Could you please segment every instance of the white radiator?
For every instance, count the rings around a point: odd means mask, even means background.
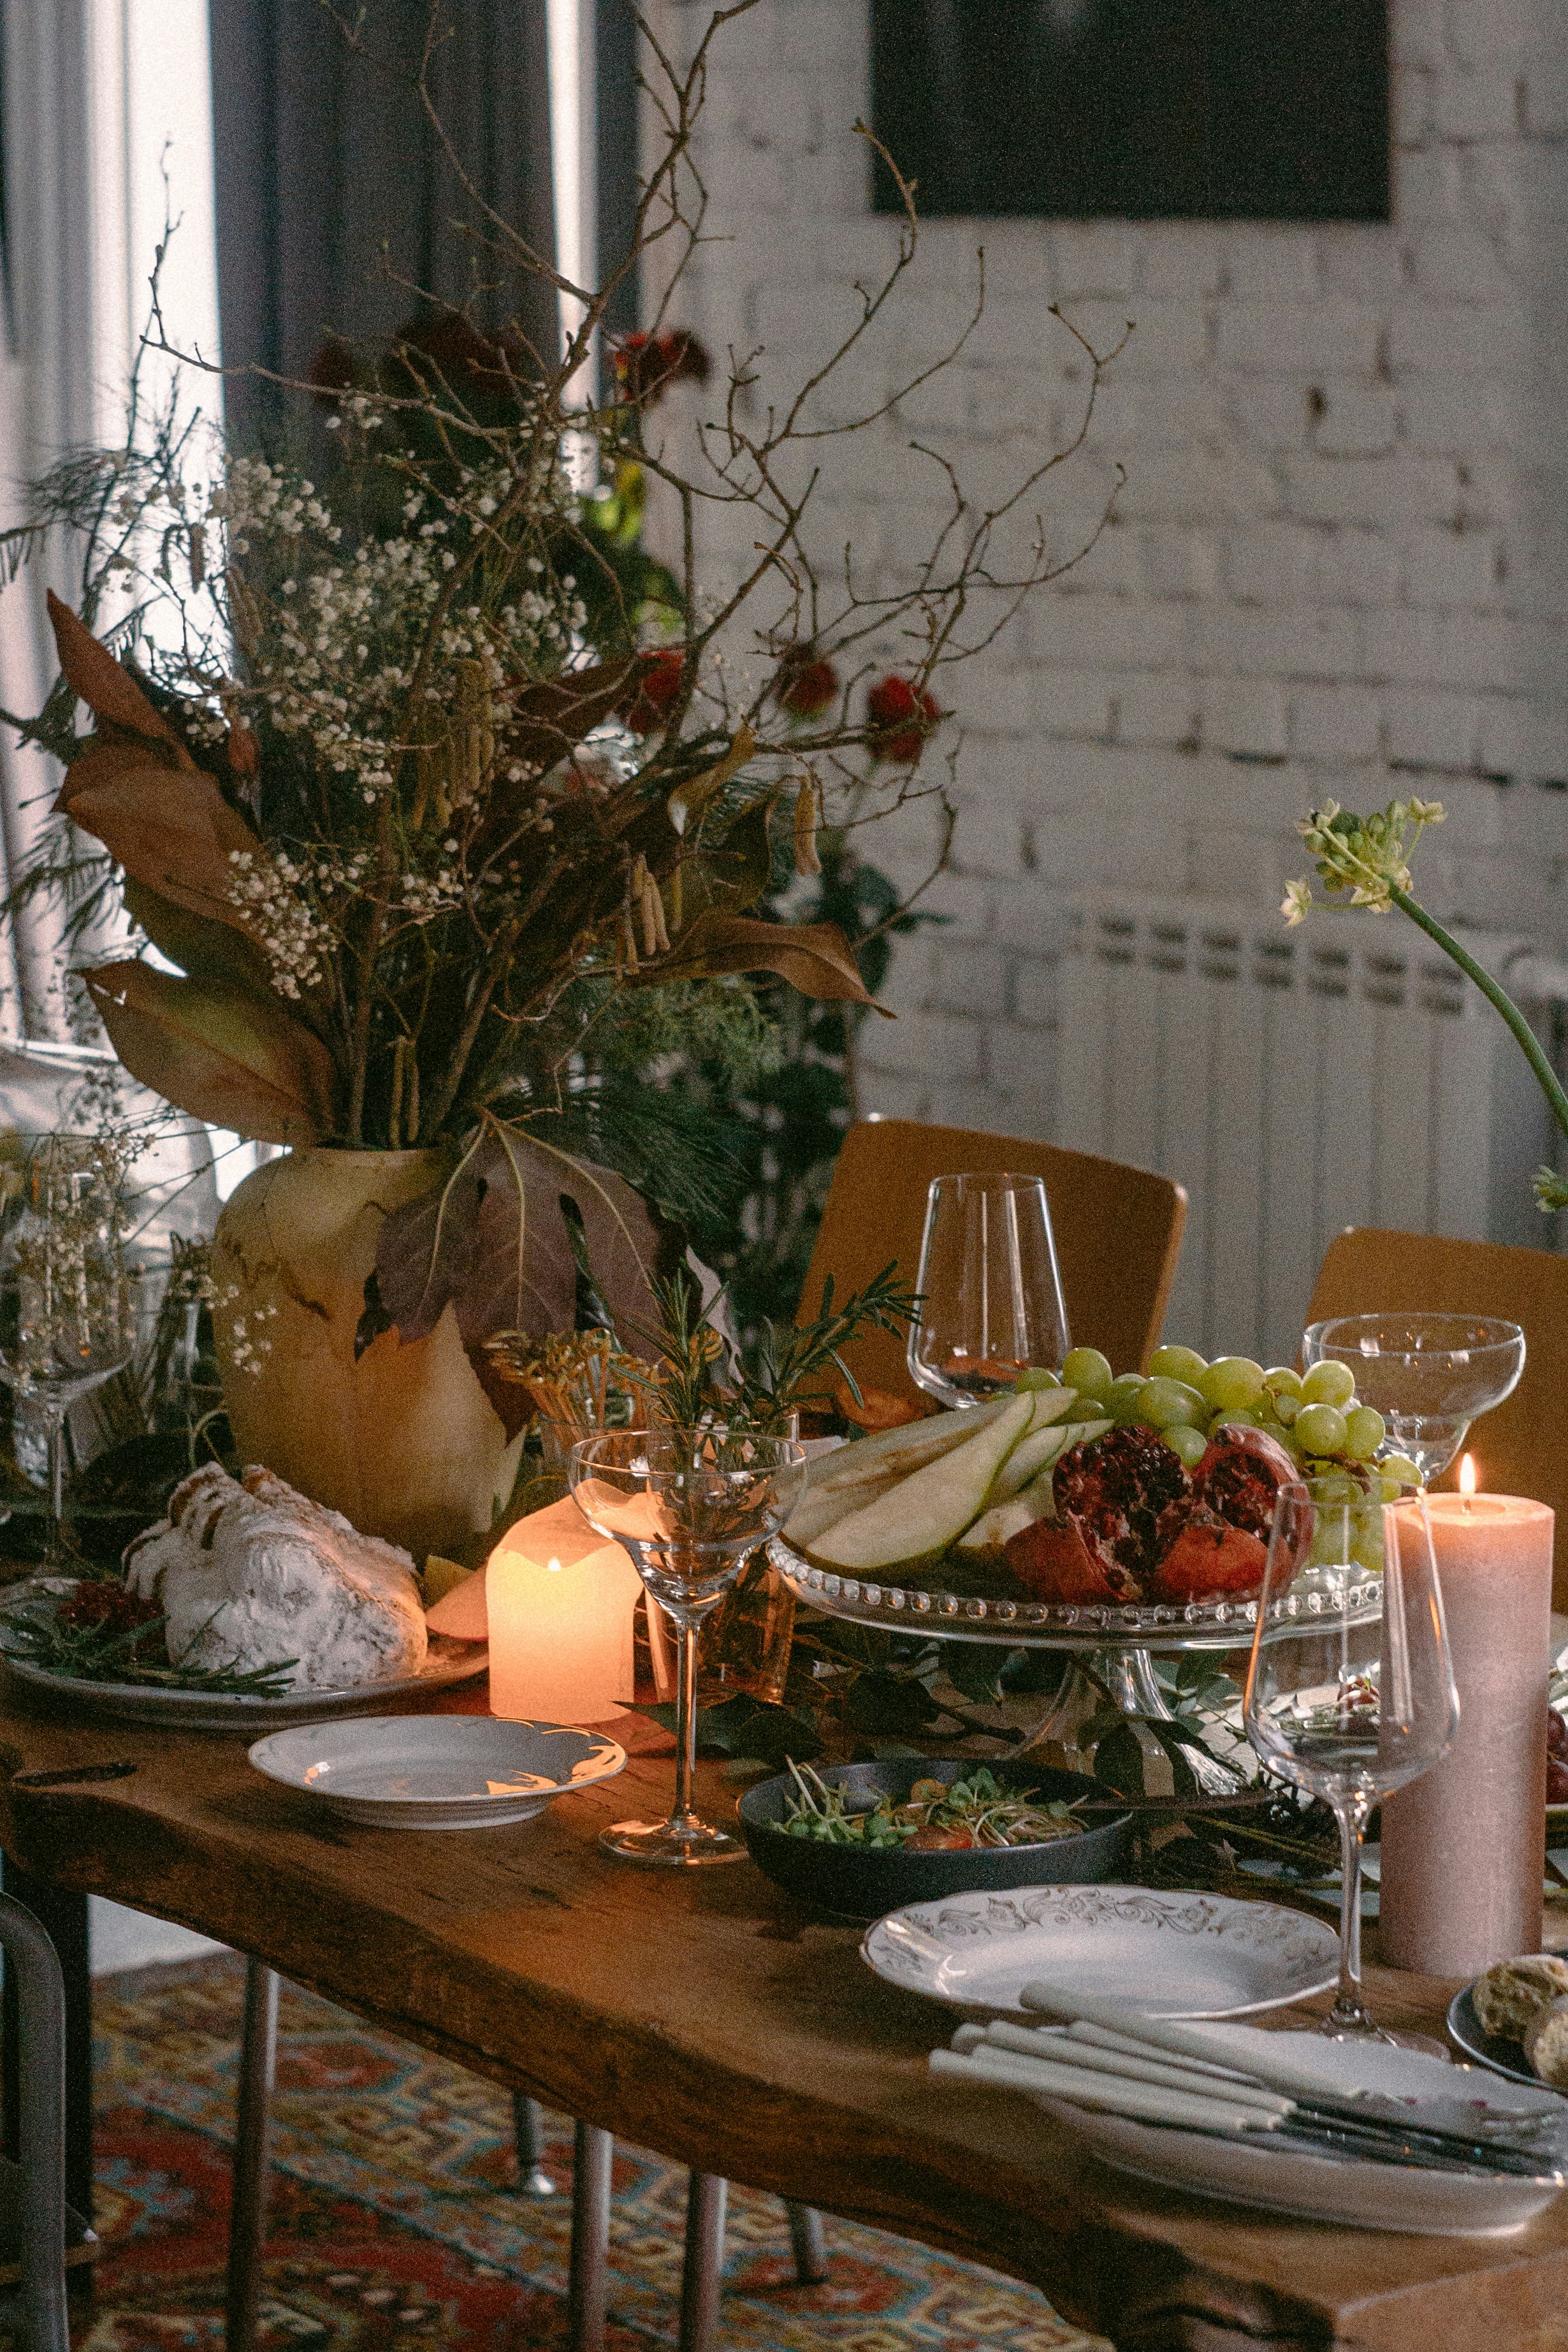
[[[1293,1360],[1316,1269],[1332,1235],[1352,1223],[1553,1245],[1554,1230],[1533,1207],[1528,1181],[1536,1164],[1553,1156],[1552,1126],[1526,1063],[1497,1015],[1448,960],[1403,918],[1319,913],[1291,932],[1276,913],[1199,899],[1099,894],[1074,906],[1060,995],[1058,1141],[1162,1171],[1187,1187],[1190,1214],[1166,1335],[1207,1352],[1249,1352],[1265,1362]],[[1526,971],[1527,940],[1470,931],[1463,942],[1492,971]]]

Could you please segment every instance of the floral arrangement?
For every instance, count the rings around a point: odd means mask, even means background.
[[[327,345],[308,382],[286,385],[311,464],[232,447],[178,400],[148,415],[134,388],[121,447],[73,454],[37,486],[29,520],[0,541],[15,566],[62,530],[82,555],[76,609],[49,597],[62,675],[38,716],[13,723],[67,764],[52,848],[21,887],[62,893],[78,940],[120,901],[134,950],[88,965],[80,978],[123,1064],[182,1109],[245,1136],[298,1146],[441,1147],[455,1171],[482,1153],[482,1179],[441,1213],[473,1244],[486,1186],[512,1185],[519,1146],[589,1150],[677,1215],[699,1198],[715,1137],[678,1135],[651,1072],[671,1047],[757,1064],[768,1027],[747,974],[773,974],[813,999],[870,1006],[857,957],[837,924],[760,919],[781,836],[800,877],[820,874],[819,827],[851,828],[948,784],[921,772],[946,719],[939,683],[1061,569],[1029,502],[1066,451],[1051,449],[983,505],[939,462],[947,504],[926,557],[891,586],[841,553],[821,570],[810,511],[831,478],[831,450],[961,353],[965,337],[868,409],[823,405],[915,258],[914,205],[883,283],[861,289],[851,324],[829,362],[780,397],[759,398],[760,353],[733,353],[713,394],[709,356],[670,316],[685,260],[676,258],[649,326],[610,350],[605,398],[582,402],[583,372],[625,271],[692,253],[706,204],[688,155],[719,10],[680,67],[657,51],[652,68],[667,140],[647,171],[633,250],[607,287],[567,289],[581,322],[559,355],[430,301],[384,346]],[[703,514],[740,508],[755,556],[720,593],[705,593],[698,553]],[[470,189],[493,275],[561,281]],[[401,1294],[426,1299],[444,1224],[438,1217]],[[668,564],[643,544],[654,498],[680,541]],[[660,409],[674,400],[709,402],[709,414],[666,432]],[[1103,362],[1085,345],[1083,437]]]
[[[1568,1097],[1542,1044],[1521,1011],[1500,983],[1413,895],[1410,856],[1423,831],[1444,822],[1446,814],[1439,803],[1414,799],[1390,802],[1385,809],[1364,817],[1329,803],[1299,822],[1298,830],[1313,857],[1318,876],[1332,895],[1328,904],[1384,913],[1398,908],[1442,949],[1498,1011],[1524,1054],[1541,1087],[1560,1134],[1568,1141]],[[1547,1214],[1568,1206],[1568,1181],[1545,1165],[1537,1171],[1533,1184],[1539,1207]],[[1281,909],[1290,927],[1303,921],[1313,905],[1310,881],[1301,878],[1288,883]]]

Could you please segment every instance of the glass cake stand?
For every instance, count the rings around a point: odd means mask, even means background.
[[[940,1639],[1063,1652],[1077,1657],[1117,1706],[1131,1716],[1176,1720],[1155,1671],[1154,1657],[1249,1650],[1257,1617],[1257,1596],[1179,1603],[1070,1604],[961,1594],[936,1584],[898,1583],[830,1570],[796,1549],[780,1536],[770,1539],[768,1556],[800,1603],[863,1627]],[[1194,1749],[1188,1755],[1201,1787],[1209,1794],[1235,1793],[1234,1780],[1222,1769]],[[1065,1688],[1035,1738],[1051,1730],[1069,1703]],[[1369,1573],[1365,1599],[1375,1602],[1382,1580]]]

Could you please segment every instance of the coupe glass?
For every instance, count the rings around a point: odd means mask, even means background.
[[[1006,1173],[963,1173],[939,1177],[930,1184],[919,1268],[920,1321],[910,1328],[907,1353],[909,1371],[916,1385],[949,1407],[977,1404],[1012,1388],[1025,1368],[1058,1369],[1071,1346],[1045,1187],[1040,1179]]]
[[[1328,1801],[1339,1820],[1343,1862],[1340,1978],[1336,2000],[1319,2031],[1334,2039],[1396,2040],[1375,2026],[1362,1996],[1360,1942],[1362,1844],[1366,1822],[1377,1800],[1417,1778],[1444,1756],[1458,1728],[1458,1708],[1424,1495],[1388,1507],[1370,1500],[1343,1475],[1282,1486],[1276,1504],[1244,1697],[1248,1738],[1267,1770]]]
[[[1359,1400],[1381,1412],[1395,1445],[1415,1461],[1427,1484],[1438,1475],[1457,1454],[1473,1420],[1501,1403],[1518,1385],[1525,1363],[1526,1342],[1520,1326],[1499,1318],[1422,1311],[1406,1314],[1360,1314],[1314,1323],[1303,1334],[1304,1366],[1326,1360],[1341,1360],[1354,1371]]]
[[[0,1376],[41,1420],[47,1442],[50,1516],[46,1559],[56,1566],[64,1559],[63,1520],[64,1432],[67,1412],[78,1399],[112,1377],[130,1360],[134,1338],[130,1281],[122,1252],[116,1191],[89,1159],[90,1145],[78,1136],[42,1137],[24,1171],[7,1171],[0,1214]]]
[[[570,1452],[568,1478],[577,1505],[597,1531],[625,1546],[647,1591],[674,1623],[677,1653],[676,1797],[671,1816],[660,1823],[624,1822],[601,1833],[601,1844],[619,1856],[649,1865],[684,1867],[744,1858],[744,1843],[700,1820],[692,1808],[695,1720],[695,1662],[699,1624],[735,1583],[746,1558],[779,1529],[796,1505],[804,1484],[804,1451],[798,1442],[778,1437],[708,1429],[614,1431],[581,1441]]]

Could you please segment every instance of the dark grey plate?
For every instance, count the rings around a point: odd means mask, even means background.
[[[1473,1986],[1467,1986],[1455,1995],[1448,2009],[1447,2021],[1449,2036],[1465,2056],[1504,2077],[1525,2084],[1539,2091],[1551,2091],[1554,2086],[1542,2082],[1529,2065],[1521,2043],[1516,2039],[1486,2034],[1477,2018],[1472,2000]]]
[[[791,1837],[779,1832],[795,1783],[787,1774],[761,1783],[742,1795],[737,1811],[752,1857],[775,1882],[810,1908],[864,1923],[909,1905],[970,1891],[1104,1881],[1117,1877],[1131,1845],[1133,1816],[1092,1815],[1084,1833],[1042,1843],[980,1851],[924,1851],[862,1849]],[[978,1769],[977,1759],[900,1759],[821,1769],[823,1783],[843,1785],[863,1798],[868,1810],[880,1793],[902,1801],[920,1778],[951,1782]],[[1045,1800],[1085,1798],[1103,1804],[1110,1792],[1086,1776],[1023,1762],[988,1764],[992,1772],[1006,1787],[1035,1790]]]

